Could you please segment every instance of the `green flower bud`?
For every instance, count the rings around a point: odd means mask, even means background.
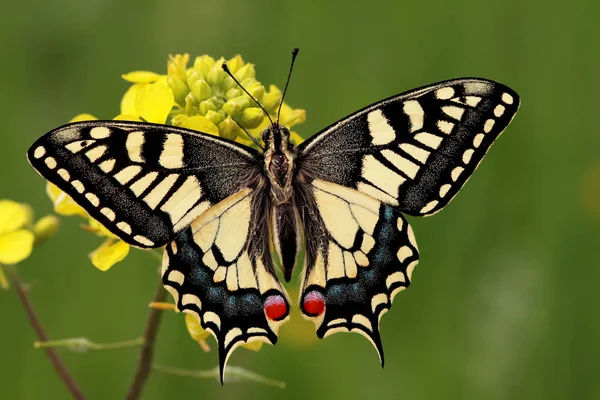
[[[236,56],[226,62],[230,71],[234,74],[238,71],[239,68],[244,67],[245,63],[240,55],[236,55]]]
[[[209,84],[205,80],[199,79],[193,83],[192,87],[192,92],[196,100],[200,102],[209,98],[212,94],[212,90]]]
[[[187,71],[187,77],[186,82],[188,85],[188,87],[192,88],[194,83],[198,80],[203,78],[200,72],[192,68],[188,70]]]
[[[229,115],[226,119],[221,122],[218,126],[219,132],[219,136],[230,140],[234,140],[238,137],[239,128],[236,123]]]
[[[205,117],[209,119],[213,124],[217,126],[223,121],[224,117],[218,112],[212,110],[208,110],[206,113]]]
[[[275,85],[270,85],[268,93],[265,93],[261,100],[262,104],[265,109],[271,113],[275,113],[277,110],[278,105],[279,107],[279,102],[281,101],[282,93]]]
[[[215,62],[215,60],[211,57],[207,55],[203,55],[203,56],[196,57],[193,68],[198,71],[201,75],[202,77],[206,78],[207,75],[210,70],[213,66]]]
[[[189,88],[185,82],[177,77],[173,76],[167,76],[167,84],[171,87],[176,103],[182,106],[185,104],[185,98],[189,92]]]
[[[233,89],[230,89],[226,92],[225,97],[228,100],[243,95],[243,91],[241,89],[235,88],[231,88]]]
[[[210,99],[200,102],[199,107],[199,113],[204,116],[210,110],[215,111],[217,108],[214,103],[211,99]]]
[[[235,82],[230,76],[226,76],[221,85],[222,90],[226,92],[231,89],[233,88],[237,88],[238,85]]]
[[[190,118],[189,115],[184,114],[180,114],[171,119],[171,122],[173,126],[180,126],[184,123],[183,122],[189,118]]]
[[[239,82],[243,82],[245,79],[250,78],[255,78],[256,75],[254,65],[252,64],[247,64],[238,69],[234,74],[234,75]]]
[[[260,108],[256,107],[248,107],[243,110],[240,117],[239,117],[238,121],[244,128],[249,129],[253,129],[258,127],[262,122],[265,116],[264,112]]]
[[[49,215],[44,217],[39,220],[34,224],[33,231],[35,238],[34,245],[38,246],[43,244],[50,239],[54,237],[59,228],[60,222],[59,218],[53,215]]]
[[[219,86],[223,82],[227,75],[222,68],[222,64],[223,60],[221,59],[216,62],[208,72],[206,76],[206,81],[211,85],[215,86]]]
[[[249,106],[249,100],[247,96],[238,96],[227,101],[221,108],[226,111],[231,117],[236,115],[245,108]]]
[[[174,56],[171,55],[169,58],[167,70],[168,71],[168,75],[179,79],[185,82],[187,78],[186,71],[187,64],[189,60],[189,54],[178,54]]]
[[[256,99],[259,101],[261,101],[266,91],[264,87],[260,82],[255,82],[247,86],[244,86],[249,93]]]

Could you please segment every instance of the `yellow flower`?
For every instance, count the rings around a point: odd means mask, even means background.
[[[16,264],[27,258],[32,252],[35,236],[32,232],[24,227],[31,225],[32,215],[31,208],[27,205],[4,199],[0,201],[0,264]]]

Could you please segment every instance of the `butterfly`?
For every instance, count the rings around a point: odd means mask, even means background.
[[[239,345],[256,340],[276,344],[280,326],[288,319],[292,302],[275,272],[278,263],[285,281],[290,281],[301,247],[305,246],[299,305],[304,316],[314,321],[319,339],[338,332],[358,332],[373,344],[383,366],[384,358],[380,330],[381,316],[390,309],[395,295],[408,287],[420,256],[412,229],[404,215],[428,217],[448,205],[480,163],[490,147],[511,121],[519,106],[519,96],[509,87],[486,79],[462,78],[429,85],[380,101],[342,119],[296,146],[287,128],[274,121],[262,134],[262,151],[218,137],[174,126],[122,121],[90,121],[73,123],[56,128],[36,141],[27,153],[31,165],[44,177],[73,198],[94,218],[125,242],[141,248],[165,247],[161,279],[180,311],[193,314],[218,342],[221,379],[229,356]],[[280,261],[276,264],[272,250]]]

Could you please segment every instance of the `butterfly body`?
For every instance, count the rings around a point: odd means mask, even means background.
[[[170,291],[179,310],[193,314],[218,342],[221,373],[232,351],[241,344],[257,340],[275,344],[279,327],[288,319],[292,302],[278,278],[271,248],[278,254],[284,279],[289,282],[301,247],[306,247],[301,283],[299,305],[304,316],[314,321],[318,338],[339,332],[358,332],[374,344],[383,365],[383,348],[379,330],[382,315],[390,309],[394,296],[409,286],[420,255],[413,232],[403,214],[429,216],[444,208],[468,180],[494,141],[510,123],[520,105],[517,93],[502,84],[479,78],[462,78],[426,86],[380,101],[346,117],[295,147],[286,128],[273,123],[263,134],[264,152],[258,151],[221,138],[171,126],[121,121],[90,121],[66,125],[53,130],[35,142],[28,152],[29,161],[40,174],[61,188],[110,231],[132,245],[145,248],[165,246],[161,277],[166,289]]]

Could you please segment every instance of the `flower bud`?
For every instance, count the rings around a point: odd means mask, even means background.
[[[256,128],[260,125],[264,118],[264,112],[260,108],[254,107],[248,107],[243,110],[240,117],[238,121],[244,128],[248,129],[252,129]]]
[[[207,78],[205,77],[209,74],[208,73],[215,63],[215,60],[211,57],[207,55],[203,55],[203,56],[196,57],[193,68],[198,71],[201,75],[201,76]]]
[[[200,72],[194,69],[189,69],[187,72],[187,79],[186,81],[188,85],[188,87],[192,88],[194,83],[198,80],[203,78],[203,77],[200,73]]]
[[[214,111],[217,109],[215,105],[211,99],[203,101],[199,103],[199,113],[204,116],[210,110]]]
[[[185,82],[177,77],[173,76],[167,76],[167,82],[170,88],[172,89],[175,101],[181,106],[184,106],[185,102],[185,98],[189,92],[189,88]]]
[[[207,99],[211,97],[212,93],[212,90],[209,84],[205,80],[199,79],[193,83],[192,88],[192,92],[196,100],[200,102]]]
[[[224,80],[227,75],[222,68],[222,58],[216,62],[208,72],[206,76],[206,81],[211,85],[215,86],[219,86]]]
[[[226,111],[231,117],[236,115],[245,108],[249,106],[249,100],[247,96],[238,96],[227,101],[221,108]]]
[[[276,112],[283,93],[274,85],[269,85],[269,92],[264,95],[261,100],[263,105],[268,112],[272,113]]]
[[[240,55],[236,55],[236,56],[227,61],[227,65],[231,73],[235,74],[239,69],[240,68],[244,66],[245,64],[241,56]]]
[[[214,125],[218,126],[221,122],[223,120],[223,116],[219,113],[215,111],[210,110],[206,113],[205,117],[211,121]]]
[[[219,136],[231,140],[235,140],[238,135],[239,128],[234,120],[229,116],[218,125],[219,130]]]
[[[235,88],[231,88],[226,92],[225,97],[228,100],[237,97],[241,96],[243,93],[241,89]]]
[[[187,78],[186,70],[187,64],[189,61],[189,54],[185,53],[187,54],[183,54],[170,55],[167,67],[168,75],[179,79],[185,82]]]
[[[33,227],[33,230],[35,237],[34,245],[37,246],[41,245],[50,239],[55,235],[58,230],[60,223],[59,218],[53,215],[47,215],[42,218],[35,223]]]
[[[237,70],[234,74],[235,78],[240,82],[243,82],[245,79],[250,78],[255,78],[256,75],[254,65],[252,64],[246,64]]]

